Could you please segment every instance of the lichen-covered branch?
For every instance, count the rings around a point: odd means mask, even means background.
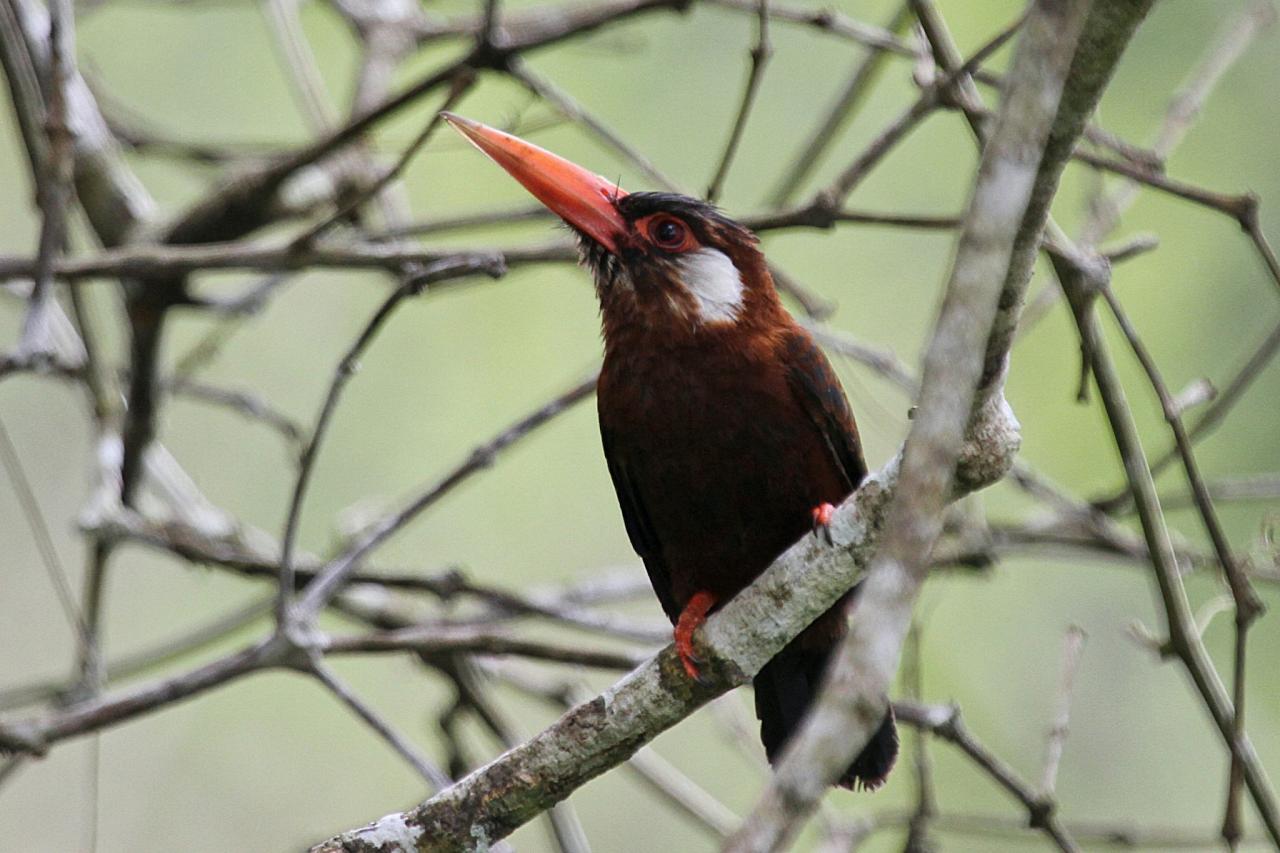
[[[394,837],[410,845],[386,849],[462,850],[483,839],[494,840],[505,836],[599,774],[625,761],[639,748],[719,694],[744,683],[793,636],[825,610],[857,580],[876,545],[884,509],[897,481],[898,458],[893,459],[838,509],[831,526],[834,547],[809,536],[792,546],[752,585],[709,619],[699,646],[707,661],[708,685],[689,681],[670,646],[604,693],[570,710],[555,724],[409,812],[397,814],[319,845],[317,851],[374,850]],[[989,485],[990,473],[1010,464],[1018,443],[1017,426],[1006,410],[991,427],[991,440],[965,459],[965,484]]]
[[[964,486],[965,470],[955,468],[966,428],[980,440],[993,403],[1001,401],[1002,379],[1021,303],[1052,198],[1065,162],[1132,32],[1147,10],[1148,3],[1041,2],[1034,4],[1018,46],[999,116],[986,147],[941,313],[926,358],[918,411],[906,444],[899,492],[889,512],[885,537],[854,605],[853,623],[812,712],[787,749],[768,788],[743,827],[725,846],[730,851],[768,851],[782,848],[881,722],[918,591],[928,573],[930,549],[941,530],[941,512],[955,482]],[[1073,848],[1064,831],[1048,815],[1043,828],[1061,849]]]

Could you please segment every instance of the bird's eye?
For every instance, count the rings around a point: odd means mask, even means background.
[[[684,248],[689,238],[688,227],[677,218],[670,216],[660,216],[654,218],[649,224],[648,233],[654,244],[661,248],[669,250],[678,250]]]

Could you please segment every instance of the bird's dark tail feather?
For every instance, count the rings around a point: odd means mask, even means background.
[[[788,739],[798,727],[820,687],[832,650],[815,650],[800,648],[797,640],[787,647],[763,667],[754,680],[756,714],[761,723],[761,737],[770,763],[774,763],[781,754]],[[898,753],[898,737],[891,708],[869,742],[837,782],[842,788],[875,790],[883,784],[894,764]]]

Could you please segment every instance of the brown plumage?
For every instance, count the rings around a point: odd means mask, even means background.
[[[856,424],[836,375],[823,354],[783,308],[754,235],[706,203],[669,193],[628,193],[562,159],[482,125],[451,117],[451,122],[578,231],[584,260],[594,274],[601,310],[606,353],[597,391],[603,448],[631,544],[642,558],[662,608],[676,626],[676,643],[690,675],[698,675],[689,638],[706,613],[750,583],[787,547],[811,530],[817,508],[843,501],[866,475]],[[754,681],[761,737],[772,761],[810,706],[834,647],[845,632],[842,601],[817,620],[763,668]],[[839,782],[878,788],[890,771],[898,750],[896,732],[890,715]]]

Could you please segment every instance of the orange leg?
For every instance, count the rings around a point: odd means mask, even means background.
[[[830,523],[835,511],[835,507],[831,504],[825,502],[815,507],[811,512],[813,521],[813,531],[815,535],[822,535],[829,545],[833,543],[829,527]]]
[[[708,591],[699,591],[692,596],[681,611],[674,632],[674,641],[677,653],[689,677],[696,681],[701,681],[698,666],[701,662],[694,652],[692,640],[694,632],[705,622],[707,614],[717,602],[717,598]]]

